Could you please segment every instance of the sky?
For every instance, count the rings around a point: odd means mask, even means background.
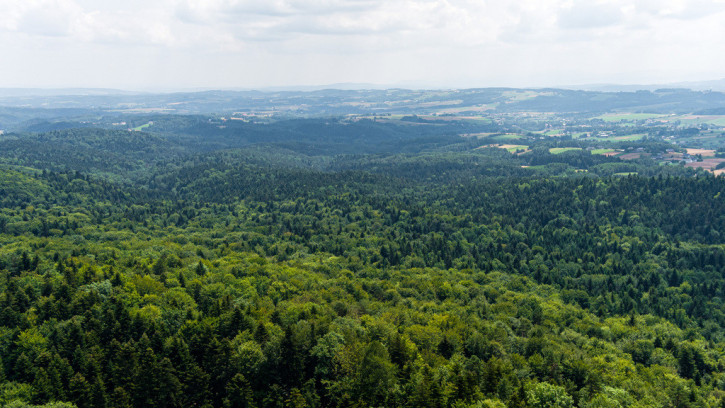
[[[270,0],[0,0],[0,87],[25,88],[89,87],[134,90],[219,89],[285,87],[352,83],[415,88],[459,88],[497,86],[530,87],[603,83],[644,84],[720,79],[725,77],[725,0]]]

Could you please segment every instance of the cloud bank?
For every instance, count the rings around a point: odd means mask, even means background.
[[[157,1],[61,0],[7,0],[0,3],[0,45],[6,54],[0,73],[0,86],[117,86],[127,88],[152,87],[247,87],[344,82],[401,83],[408,81],[440,86],[545,85],[585,82],[626,82],[701,79],[724,72],[725,60],[719,51],[725,44],[725,1],[693,0],[586,1],[578,0],[386,0],[161,0]]]

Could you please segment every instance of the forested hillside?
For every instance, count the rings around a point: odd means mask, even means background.
[[[666,113],[689,113],[703,111],[708,114],[724,107],[725,95],[722,91],[699,91],[683,88],[644,89],[611,92],[549,88],[474,88],[427,90],[395,89],[375,90],[371,89],[351,90],[327,89],[304,91],[289,90],[279,91],[242,91],[220,90],[197,92],[138,94],[113,91],[94,94],[84,90],[60,90],[50,93],[39,90],[24,95],[0,93],[0,128],[15,126],[30,120],[41,127],[46,121],[66,120],[69,116],[93,118],[100,113],[118,113],[168,112],[176,114],[253,113],[265,113],[274,112],[292,116],[336,116],[370,114],[416,114],[423,115],[444,110],[455,112],[480,113],[481,107],[499,112],[600,112],[624,110]]]
[[[725,179],[678,166],[662,166],[647,160],[627,162],[582,150],[551,154],[549,140],[526,155],[482,147],[487,141],[460,137],[456,134],[480,129],[468,122],[423,128],[374,122],[298,121],[221,126],[189,116],[155,133],[83,129],[3,135],[0,148],[0,406],[95,407],[719,407],[725,405]]]

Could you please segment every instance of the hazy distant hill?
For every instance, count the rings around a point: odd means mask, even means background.
[[[196,92],[144,94],[102,89],[50,90],[0,90],[0,129],[22,122],[24,116],[22,109],[37,109],[33,117],[68,117],[68,113],[54,116],[52,109],[76,109],[81,114],[135,113],[208,114],[230,115],[241,114],[281,115],[289,117],[323,117],[347,115],[386,115],[390,114],[417,115],[477,115],[483,112],[520,112],[525,111],[599,113],[618,111],[662,113],[687,113],[725,109],[725,93],[712,91],[695,91],[674,86],[649,90],[632,90],[631,86],[615,92],[568,89],[530,89],[496,88],[436,90],[379,89],[351,90],[333,89],[300,91],[239,91],[217,90]],[[620,88],[601,84],[600,89],[615,90]],[[725,80],[712,83],[725,84]]]
[[[581,90],[601,92],[633,92],[641,90],[653,91],[664,88],[680,88],[695,91],[714,91],[721,92],[725,91],[725,77],[724,79],[703,81],[690,81],[662,84],[630,84],[626,85],[618,84],[591,84],[564,86],[560,87],[566,89]]]
[[[115,89],[97,88],[54,88],[50,89],[36,88],[0,88],[0,97],[4,98],[9,97],[49,96],[66,96],[70,95],[75,96],[97,96],[102,95],[106,96],[115,95],[137,95],[142,94],[142,92],[130,91]]]

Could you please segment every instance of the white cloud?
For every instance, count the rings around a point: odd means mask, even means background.
[[[21,32],[29,35],[52,36],[64,36],[69,35],[72,26],[82,10],[77,4],[70,0],[30,0],[22,2],[11,1],[0,4],[0,29]]]
[[[651,15],[651,16],[687,20],[698,19],[721,13],[725,10],[725,2],[713,0],[641,0],[633,3],[634,9],[638,12]]]
[[[583,2],[575,2],[572,6],[561,10],[558,17],[560,26],[564,28],[570,28],[581,29],[605,27],[620,24],[625,16],[618,5],[609,3]]]
[[[561,83],[590,80],[598,82],[613,78],[647,78],[653,71],[695,75],[705,69],[722,73],[725,63],[716,51],[725,46],[725,1],[711,0],[336,0],[144,0],[5,0],[0,1],[0,45],[18,66],[0,68],[0,78],[29,83],[40,77],[66,82],[108,78],[122,86],[169,81],[184,82],[184,78],[237,85],[331,82],[394,82],[412,79],[442,83],[457,78],[477,85],[532,82]],[[66,62],[59,65],[41,63],[51,58]],[[48,66],[44,75],[37,75],[41,66]]]

